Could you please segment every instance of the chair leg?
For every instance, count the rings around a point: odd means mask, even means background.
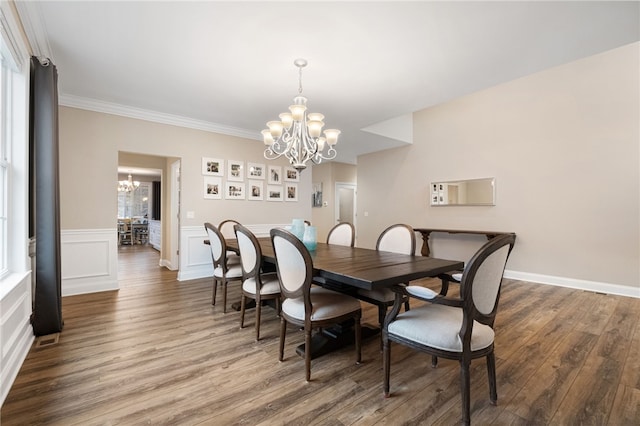
[[[223,283],[223,313],[226,313],[227,303],[227,283],[226,279],[222,281]]]
[[[255,319],[256,323],[255,327],[256,335],[256,341],[260,340],[259,334],[260,336],[260,328],[261,308],[261,300],[257,299],[256,300],[256,317]]]
[[[438,357],[436,356],[432,356],[432,368],[436,368],[438,363]]]
[[[280,338],[279,351],[279,361],[283,361],[284,357],[283,358],[284,352],[284,347],[286,332],[286,321],[283,316],[282,318],[281,316]]]
[[[470,359],[465,359],[463,358],[460,362],[460,376],[461,382],[462,404],[462,419],[464,425],[470,425]]]
[[[212,300],[212,305],[214,305],[215,307],[216,297],[216,293],[218,282],[214,277],[213,281],[213,285]]]
[[[383,378],[383,397],[388,398],[390,394],[389,389],[390,391],[390,358],[391,360],[390,351],[390,344],[389,339],[383,336],[383,371],[384,369]]]
[[[310,372],[311,366],[311,331],[312,333],[311,327],[305,327],[305,363],[306,377],[306,381],[309,382],[311,378]]]
[[[496,377],[495,360],[495,356],[492,351],[487,357],[487,362],[488,378],[490,390],[490,400],[492,405],[497,405],[497,384]]]
[[[244,322],[246,303],[246,296],[243,294],[241,298],[241,310],[240,327],[241,329],[244,328]]]
[[[356,364],[360,364],[361,362],[361,317],[359,316],[355,318],[355,335],[356,357]]]
[[[405,300],[404,306],[405,310],[405,312],[410,310],[410,305],[408,296]]]

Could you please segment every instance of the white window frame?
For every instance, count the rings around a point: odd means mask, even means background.
[[[28,189],[28,156],[29,150],[28,129],[29,109],[28,111],[30,70],[29,53],[20,35],[19,24],[16,20],[14,14],[7,10],[8,5],[3,2],[0,6],[0,59],[2,69],[0,79],[0,125],[2,130],[0,134],[0,166],[5,174],[0,191],[0,225],[2,229],[0,235],[0,299],[16,285],[24,274],[28,273],[31,267],[29,255]]]

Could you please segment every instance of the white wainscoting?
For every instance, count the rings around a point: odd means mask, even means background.
[[[118,290],[117,265],[117,228],[103,229],[61,230],[61,261],[62,283],[62,296],[66,296],[114,290]]]
[[[0,407],[4,401],[34,340],[34,335],[30,320],[32,310],[31,291],[31,272],[19,275],[15,274],[3,279],[0,291]]]
[[[213,275],[213,266],[209,247],[204,244],[204,240],[209,239],[203,226],[189,226],[180,228],[180,266],[178,274],[178,280],[183,281],[201,278],[210,277]],[[291,224],[266,224],[244,225],[249,229],[258,237],[268,237],[271,229],[277,227],[284,227]]]

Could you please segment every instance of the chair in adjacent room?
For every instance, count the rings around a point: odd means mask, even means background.
[[[405,296],[428,302],[427,304],[399,314],[402,302],[400,294],[384,324],[383,333],[383,362],[384,368],[383,391],[386,398],[390,394],[390,342],[395,342],[432,355],[432,366],[436,367],[438,356],[459,361],[462,399],[462,417],[464,424],[470,424],[470,364],[472,359],[486,357],[489,380],[490,398],[492,405],[497,402],[494,344],[495,333],[493,327],[497,311],[502,279],[508,257],[512,250],[515,242],[515,234],[505,234],[492,239],[479,250],[466,265],[461,279],[460,298],[445,297],[427,288],[419,286],[406,286],[401,289]]]
[[[379,236],[376,245],[376,250],[383,251],[414,255],[416,243],[414,230],[411,226],[404,224],[394,224],[385,229]],[[378,309],[378,317],[381,328],[388,308],[393,305],[395,298],[395,293],[390,289],[386,288],[379,290],[370,290],[358,289],[357,297],[362,300],[377,305]],[[409,311],[409,303],[407,298],[405,304],[405,309]]]
[[[218,282],[221,284],[223,291],[223,312],[226,313],[227,299],[227,282],[242,281],[242,268],[240,264],[227,264],[226,257],[227,252],[225,239],[218,229],[213,225],[209,223],[204,224],[208,236],[210,249],[213,262],[214,270],[213,278],[214,278],[213,286],[212,305],[215,305],[216,299],[216,294]]]
[[[270,233],[276,259],[276,263],[281,293],[284,299],[281,305],[281,318],[279,358],[282,362],[284,358],[284,347],[287,323],[300,327],[304,327],[305,335],[305,360],[306,380],[310,381],[311,357],[311,339],[312,329],[325,327],[330,325],[339,324],[352,319],[354,323],[356,358],[356,364],[361,362],[361,308],[359,300],[353,297],[317,286],[312,286],[313,270],[313,262],[309,252],[301,241],[294,234],[282,229],[272,229]]]
[[[222,235],[226,240],[236,238],[234,226],[241,223],[237,221],[232,219],[228,219],[220,222],[218,229]],[[240,264],[239,254],[231,250],[227,250],[227,265],[236,264]]]
[[[262,301],[267,300],[274,300],[276,305],[276,310],[280,313],[280,288],[278,278],[276,272],[266,273],[262,273],[262,253],[260,245],[254,234],[244,226],[238,224],[234,226],[238,245],[240,253],[242,272],[242,288],[241,311],[240,328],[244,327],[245,310],[247,299],[255,300],[256,304],[255,311],[255,325],[256,341],[260,340],[260,328]]]

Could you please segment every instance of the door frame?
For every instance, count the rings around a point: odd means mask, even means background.
[[[340,214],[340,189],[352,189],[354,194],[353,205],[353,217],[351,222],[357,231],[357,226],[356,222],[357,216],[357,186],[355,183],[337,182],[335,184],[334,196],[335,200],[334,205],[335,205],[333,225],[337,224]]]

